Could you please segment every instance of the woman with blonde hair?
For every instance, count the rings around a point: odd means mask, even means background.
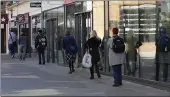
[[[97,34],[95,30],[92,30],[90,34],[90,37],[85,44],[86,51],[87,50],[89,50],[89,52],[92,57],[92,67],[90,68],[90,72],[91,76],[90,79],[94,79],[94,66],[98,77],[98,78],[102,78],[101,77],[99,70],[99,67],[97,63],[101,60],[100,59],[99,47],[101,43],[101,39],[97,36]]]

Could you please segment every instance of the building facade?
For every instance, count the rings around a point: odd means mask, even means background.
[[[91,30],[96,30],[98,35],[104,42],[104,53],[102,65],[103,65],[103,70],[100,72],[111,74],[112,71],[109,66],[108,61],[108,53],[106,45],[109,36],[112,37],[112,31],[111,33],[113,27],[118,27],[120,32],[120,36],[124,39],[127,47],[126,52],[128,52],[129,47],[134,46],[134,42],[130,36],[130,33],[134,33],[133,38],[137,41],[142,42],[143,45],[138,49],[137,48],[135,57],[128,61],[123,65],[123,74],[130,77],[143,79],[160,81],[169,82],[170,72],[166,80],[167,72],[170,68],[168,66],[169,62],[161,62],[157,60],[162,56],[158,53],[157,46],[157,42],[156,40],[160,37],[161,27],[166,27],[167,36],[170,36],[169,29],[170,23],[169,18],[170,6],[169,8],[170,3],[162,1],[163,2],[153,1],[131,1],[123,0],[121,1],[94,1],[70,2],[53,1],[47,2],[43,1],[42,6],[43,9],[37,8],[30,8],[29,5],[30,2],[26,2],[23,4],[17,6],[19,7],[13,7],[13,16],[17,16],[19,14],[29,13],[30,19],[30,42],[32,48],[34,49],[34,40],[36,35],[39,28],[45,28],[48,41],[47,56],[47,62],[57,63],[60,65],[64,65],[64,55],[61,49],[62,47],[62,39],[66,30],[70,30],[75,37],[79,49],[78,56],[78,61],[79,65],[85,52],[83,46],[84,42],[89,38],[88,36]],[[27,12],[22,8],[30,9]],[[21,10],[16,12],[16,9]],[[166,56],[165,59],[169,57]],[[129,56],[126,57],[129,59]]]

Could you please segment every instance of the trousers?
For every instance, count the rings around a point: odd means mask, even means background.
[[[122,64],[117,64],[119,65],[113,65],[112,67],[113,71],[114,83],[114,84],[119,85],[123,84],[122,83],[122,72],[121,68]]]

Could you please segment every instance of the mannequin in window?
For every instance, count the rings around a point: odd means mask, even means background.
[[[127,37],[127,59],[126,57],[127,61],[126,59],[127,63],[127,67],[128,73],[127,71],[128,75],[135,76],[137,68],[137,49],[143,44],[140,42],[136,40],[138,39],[134,36],[134,32],[133,31],[129,31]]]

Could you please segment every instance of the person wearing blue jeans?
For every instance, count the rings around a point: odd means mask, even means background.
[[[13,59],[15,54],[14,51],[14,45],[13,44],[9,44],[8,46],[10,54],[12,57]]]
[[[14,42],[18,41],[17,40],[17,38],[13,30],[11,30],[11,32],[9,34],[8,41],[8,45],[9,51],[12,57],[13,59],[15,55],[14,47],[15,48]]]
[[[114,28],[112,29],[113,35],[113,37],[109,38],[109,40],[107,42],[108,53],[109,59],[109,65],[112,67],[114,79],[114,83],[113,86],[116,87],[121,86],[122,84],[122,67],[121,69],[122,64],[124,64],[126,60],[125,53],[124,51],[119,53],[117,53],[112,49],[115,44],[114,45],[114,41],[115,37],[119,37],[118,34],[118,30],[119,32],[118,28]]]
[[[122,85],[122,69],[121,68],[122,64],[117,64],[119,65],[114,65],[112,66],[114,79],[116,79],[114,81],[114,85],[118,85],[116,86]]]

